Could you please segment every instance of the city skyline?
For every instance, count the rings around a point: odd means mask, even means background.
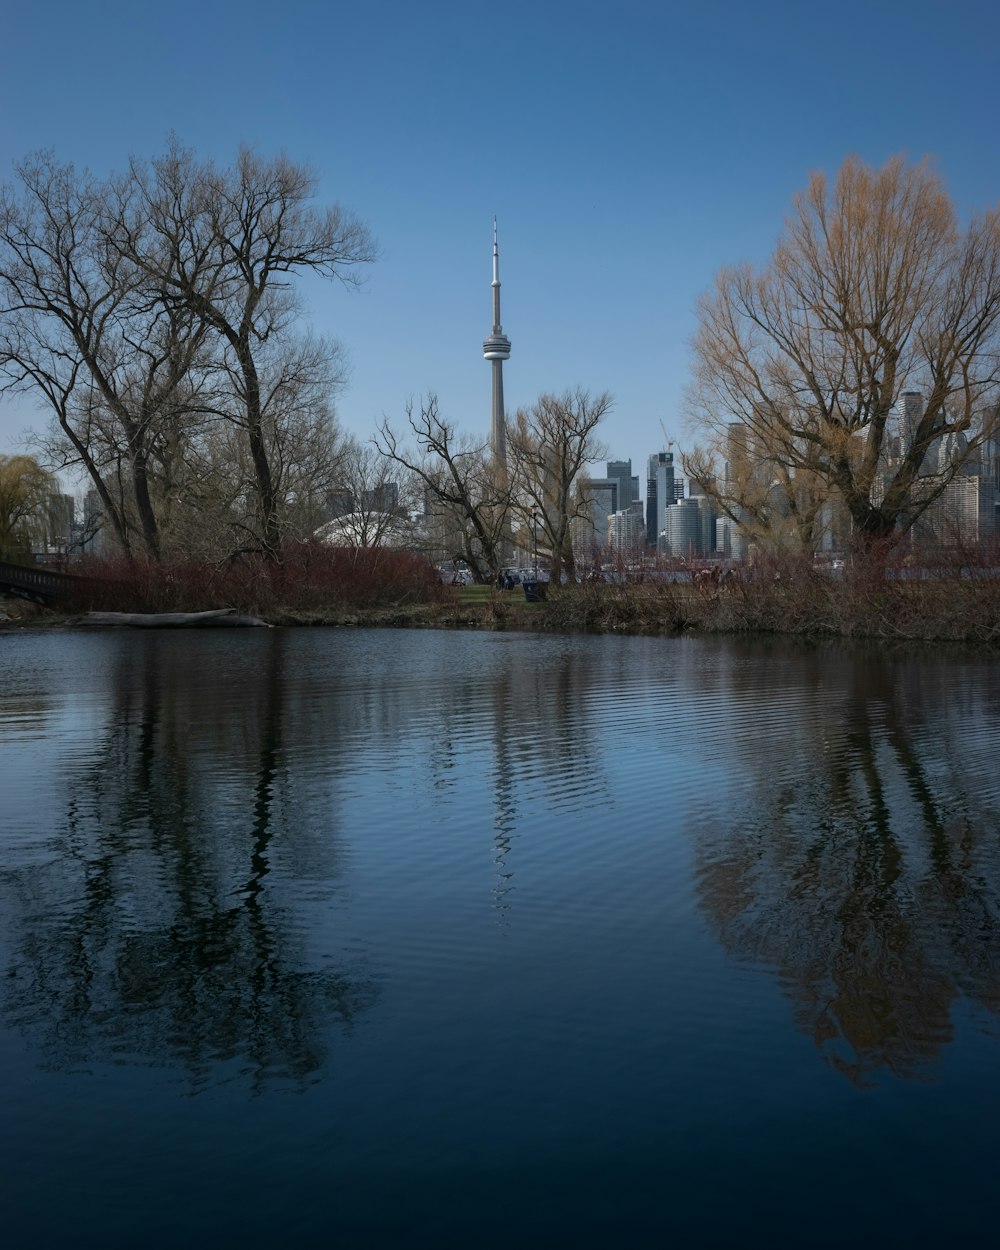
[[[672,437],[677,457],[693,440],[683,414],[696,302],[725,262],[762,261],[772,249],[792,197],[816,167],[833,173],[851,151],[876,164],[900,150],[939,167],[963,217],[996,203],[1000,189],[992,161],[992,51],[1000,20],[985,2],[841,4],[835,23],[790,3],[706,3],[693,12],[653,3],[509,4],[501,27],[455,3],[429,3],[417,11],[386,3],[346,12],[293,0],[276,19],[261,5],[209,7],[179,0],[169,19],[111,0],[95,15],[57,0],[44,10],[22,5],[7,16],[8,70],[0,90],[5,116],[19,118],[0,135],[0,167],[9,182],[14,161],[41,147],[100,175],[163,149],[171,131],[200,156],[228,164],[241,141],[311,163],[319,179],[318,204],[336,199],[366,219],[382,250],[359,295],[314,280],[303,284],[304,325],[342,340],[352,364],[351,382],[336,404],[343,429],[367,438],[383,415],[399,422],[408,400],[436,392],[444,415],[482,442],[490,436],[490,393],[481,362],[486,237],[496,215],[504,232],[505,316],[518,346],[504,377],[507,413],[575,385],[614,394],[616,404],[600,431],[610,456],[642,465]],[[0,454],[18,451],[21,427],[48,423],[26,400],[1,399]],[[963,66],[952,78],[930,72],[943,64]],[[244,67],[259,66],[251,89]]]

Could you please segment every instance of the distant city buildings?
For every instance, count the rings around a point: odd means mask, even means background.
[[[80,535],[80,549],[82,553],[95,556],[108,554],[110,546],[104,527],[105,517],[103,506],[99,495],[96,489],[89,489],[84,496],[83,523]]]
[[[707,497],[703,495],[691,495],[668,506],[665,511],[665,527],[658,541],[658,550],[669,556],[686,560],[704,558],[716,554],[716,525],[717,517]]]
[[[954,431],[933,440],[920,463],[916,488],[918,498],[933,499],[912,524],[908,539],[916,545],[969,546],[1000,538],[1000,439],[986,436],[970,450],[969,435]],[[789,512],[789,504],[778,489],[773,460],[757,451],[753,434],[746,425],[734,421],[726,432],[724,477],[719,492],[733,502],[732,512],[740,515],[736,500],[752,498],[765,505],[774,529]],[[925,414],[924,396],[917,390],[902,392],[884,444],[872,495],[878,503],[912,445]],[[851,543],[851,519],[842,502],[835,496],[822,502],[815,523],[815,551],[830,553],[844,551]],[[716,522],[716,551],[739,559],[748,544],[739,523],[721,519]]]
[[[984,438],[971,449],[966,433],[953,431],[933,440],[921,462],[919,477],[927,480],[927,490],[940,492],[916,521],[911,532],[915,543],[945,546],[968,546],[994,540],[1000,535],[1000,445],[995,434]],[[924,412],[924,399],[920,391],[903,392],[899,405],[895,438],[889,440],[889,452],[881,467],[883,478],[887,479],[911,446]],[[940,489],[939,483],[951,473],[950,480]]]
[[[75,501],[73,495],[54,493],[48,498],[46,544],[51,551],[66,555],[73,545],[75,528]]]
[[[637,475],[633,475],[631,460],[614,460],[606,462],[606,480],[615,483],[617,488],[614,506],[607,519],[607,542],[612,551],[620,553],[624,551],[632,552],[642,547],[643,529],[642,504],[639,494],[639,480]]]
[[[399,485],[394,481],[384,481],[369,489],[362,489],[356,493],[348,487],[336,488],[326,496],[326,511],[330,521],[357,512],[372,512],[395,513],[399,506]]]
[[[667,522],[666,509],[677,502],[678,495],[673,462],[673,453],[669,451],[661,451],[650,456],[648,461],[646,505],[646,539],[649,546],[657,550],[660,545],[660,536],[666,534]]]
[[[983,443],[970,461],[970,472],[974,469],[979,491],[978,515],[981,540],[995,540],[1000,538],[1000,437],[994,436]]]
[[[637,478],[633,478],[631,460],[616,460],[606,462],[606,473],[607,479],[616,482],[618,486],[617,500],[615,510],[620,511],[630,510],[637,497]]]
[[[583,528],[575,530],[572,536],[577,549],[592,546],[599,548],[606,546],[610,540],[609,520],[618,511],[619,503],[620,479],[608,477],[604,478],[591,478],[587,485],[588,505],[587,513],[583,520]]]
[[[980,541],[980,482],[976,476],[962,475],[953,478],[944,489],[941,495],[931,504],[920,519],[919,525],[922,538],[940,545],[968,547]]]
[[[605,478],[591,481],[593,542],[606,546],[610,555],[626,547],[675,560],[741,560],[768,531],[777,542],[798,540],[794,473],[790,478],[760,446],[749,426],[733,421],[725,432],[721,479],[707,491],[691,476],[686,489],[671,449],[650,453],[647,462],[645,510],[638,535],[635,526],[636,514],[642,512],[629,461],[608,461]],[[933,500],[912,526],[913,543],[966,547],[1000,539],[1000,436],[984,439],[970,451],[965,433],[951,433],[932,442],[918,472]],[[913,390],[902,393],[885,448],[873,495],[877,499],[913,442],[924,414],[924,396]],[[836,554],[850,547],[852,522],[843,503],[834,497],[821,502],[812,528],[816,553]],[[747,501],[754,509],[753,516],[739,501]],[[725,510],[715,500],[726,500]]]
[[[632,554],[638,553],[643,545],[644,529],[641,511],[630,508],[618,511],[608,518],[609,534],[609,546],[613,552]]]
[[[606,548],[609,558],[628,554],[629,559],[657,553],[691,558],[713,553],[716,547],[714,528],[716,518],[707,498],[696,494],[685,501],[683,481],[675,471],[673,451],[655,452],[648,458],[645,509],[640,493],[640,478],[633,474],[631,460],[614,460],[606,462],[604,478],[591,478],[587,484],[588,511],[574,534],[574,541],[582,548],[588,540],[596,548]]]

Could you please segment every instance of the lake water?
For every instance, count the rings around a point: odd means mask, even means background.
[[[5,1244],[18,1247],[359,1247],[860,1246],[988,1244],[995,1232],[1000,1065],[1000,666],[988,655],[718,639],[552,638],[526,634],[314,630],[0,634],[0,1221]]]

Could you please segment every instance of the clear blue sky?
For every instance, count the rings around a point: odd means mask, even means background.
[[[722,263],[768,256],[793,194],[817,167],[832,173],[851,151],[876,164],[895,152],[934,159],[963,214],[994,205],[1000,197],[996,92],[1000,10],[994,0],[845,0],[841,3],[621,0],[455,2],[195,0],[156,5],[128,0],[6,4],[0,100],[0,167],[6,180],[16,159],[40,147],[102,174],[161,149],[170,130],[201,155],[226,162],[242,141],[313,164],[323,198],[347,204],[368,222],[382,250],[360,294],[325,285],[308,288],[309,318],[317,331],[341,338],[352,359],[352,382],[338,405],[342,425],[365,437],[384,414],[401,423],[406,400],[435,390],[444,413],[483,438],[489,429],[490,377],[480,346],[490,328],[491,220],[499,218],[504,329],[513,343],[504,378],[508,410],[574,385],[612,392],[616,403],[603,431],[611,452],[644,476],[645,456],[663,446],[660,421],[681,445],[691,440],[682,411],[696,301]],[[36,417],[27,403],[0,400],[0,453],[17,450],[19,432]]]

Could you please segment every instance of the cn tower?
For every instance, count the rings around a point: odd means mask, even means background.
[[[502,467],[506,467],[506,442],[502,368],[503,362],[510,356],[510,341],[503,333],[500,317],[500,283],[496,217],[494,217],[493,230],[493,268],[492,291],[493,319],[492,334],[483,342],[483,357],[491,362],[492,374],[491,447],[494,461]]]

